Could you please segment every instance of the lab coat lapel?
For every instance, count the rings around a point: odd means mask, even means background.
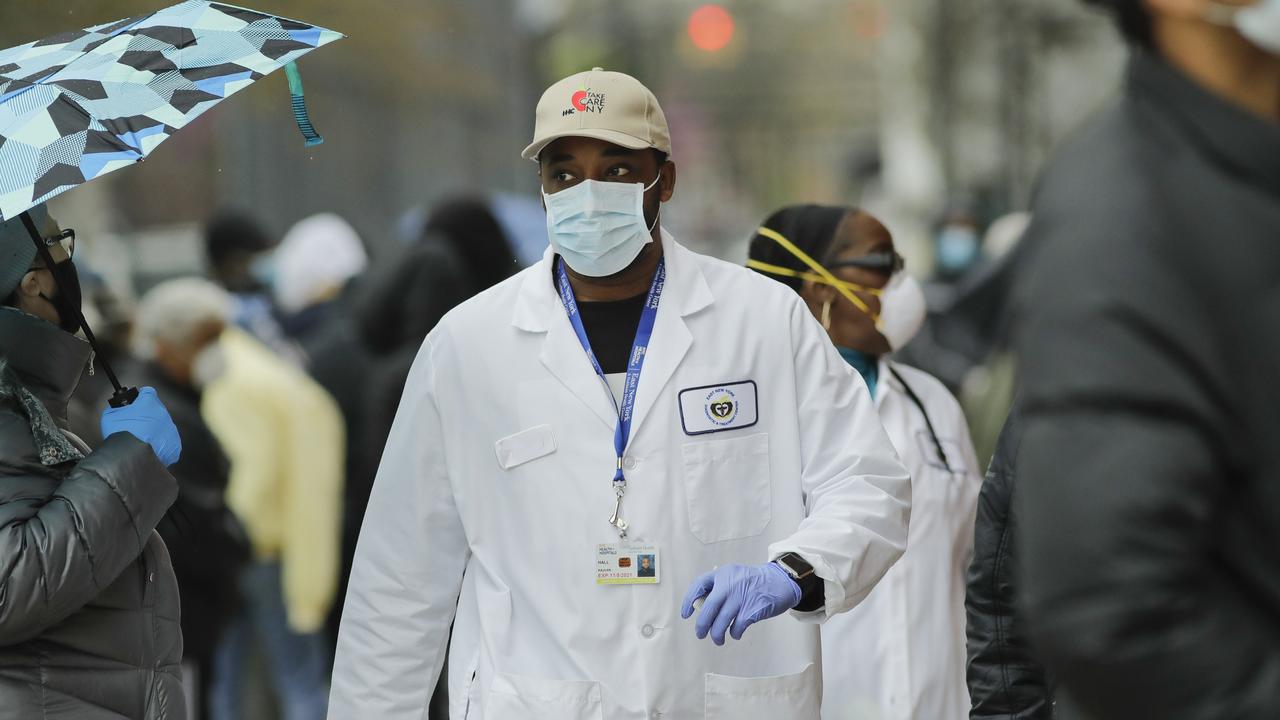
[[[635,438],[662,395],[666,386],[693,344],[693,338],[684,318],[709,305],[713,300],[711,292],[692,252],[677,244],[672,236],[663,229],[662,236],[664,255],[667,271],[667,280],[660,302],[653,335],[639,382],[631,438]]]
[[[584,404],[612,431],[617,421],[617,412],[607,388],[592,366],[561,305],[559,315],[553,318],[540,354],[540,360],[549,371],[557,377],[564,386]]]
[[[525,331],[545,334],[538,359],[555,377],[603,423],[612,430],[616,425],[617,413],[608,390],[594,370],[570,323],[562,303],[552,284],[551,264],[554,257],[549,248],[543,259],[528,271],[523,283],[519,299],[513,312],[512,324]]]

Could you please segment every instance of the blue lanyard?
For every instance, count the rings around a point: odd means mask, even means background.
[[[623,469],[623,458],[629,439],[637,390],[642,368],[651,338],[659,304],[665,281],[665,260],[660,260],[644,305],[629,359],[620,407],[615,403],[618,413],[618,422],[615,429],[614,440],[617,462],[613,483],[620,493],[626,482]],[[592,349],[578,310],[577,303],[562,260],[556,266],[560,295],[570,322],[595,371],[608,389],[605,375]]]

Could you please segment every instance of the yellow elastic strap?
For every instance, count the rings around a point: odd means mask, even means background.
[[[840,280],[822,265],[781,234],[767,227],[759,227],[756,234],[772,239],[814,271],[814,275],[753,260],[747,262],[747,267],[774,274],[805,279],[832,286],[848,300],[878,323],[879,317],[872,312],[867,304],[854,293],[855,289],[877,296],[881,294],[882,290]]]
[[[771,274],[801,279],[827,285],[831,284],[827,279],[814,273],[795,270],[791,268],[775,265],[756,260],[748,260],[747,267]],[[883,294],[883,289],[870,287],[850,282],[837,280],[837,285],[847,287],[853,290],[867,293],[877,297]]]

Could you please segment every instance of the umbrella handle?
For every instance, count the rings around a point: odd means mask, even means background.
[[[311,122],[305,101],[304,91],[300,73],[295,62],[289,62],[285,67],[286,74],[291,95],[291,103],[296,123],[305,140],[305,146],[310,147],[324,143],[323,139],[316,130]]]
[[[125,387],[120,389],[115,392],[109,402],[110,407],[119,409],[130,405],[139,397],[139,390],[135,387]]]

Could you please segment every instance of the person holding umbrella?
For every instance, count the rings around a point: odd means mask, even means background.
[[[181,445],[175,425],[152,388],[142,388],[133,404],[107,410],[101,420],[103,444],[94,452],[67,430],[67,403],[92,354],[90,345],[73,334],[81,327],[79,287],[73,259],[75,232],[62,231],[42,204],[0,226],[0,458],[0,718],[86,718],[117,717],[168,720],[186,717],[179,663],[182,657],[178,589],[167,551],[155,528],[177,496],[177,484],[166,468],[179,460]],[[33,244],[27,218],[42,242]]]
[[[43,203],[73,188],[143,160],[167,138],[233,93],[283,67],[288,74],[295,118],[308,146],[322,142],[307,116],[296,59],[342,37],[333,31],[220,3],[192,0],[153,13],[70,32],[0,51],[0,253],[0,582],[0,718],[107,718],[180,719],[186,716],[179,666],[182,653],[177,585],[166,549],[154,529],[177,495],[176,482],[165,468],[178,462],[181,445],[174,423],[152,388],[124,388],[107,362],[93,353],[94,335],[82,316],[73,254],[75,235],[52,222]],[[102,419],[103,444],[93,452],[67,429],[67,403],[85,367],[103,369],[116,391]],[[83,330],[87,343],[72,335]]]

